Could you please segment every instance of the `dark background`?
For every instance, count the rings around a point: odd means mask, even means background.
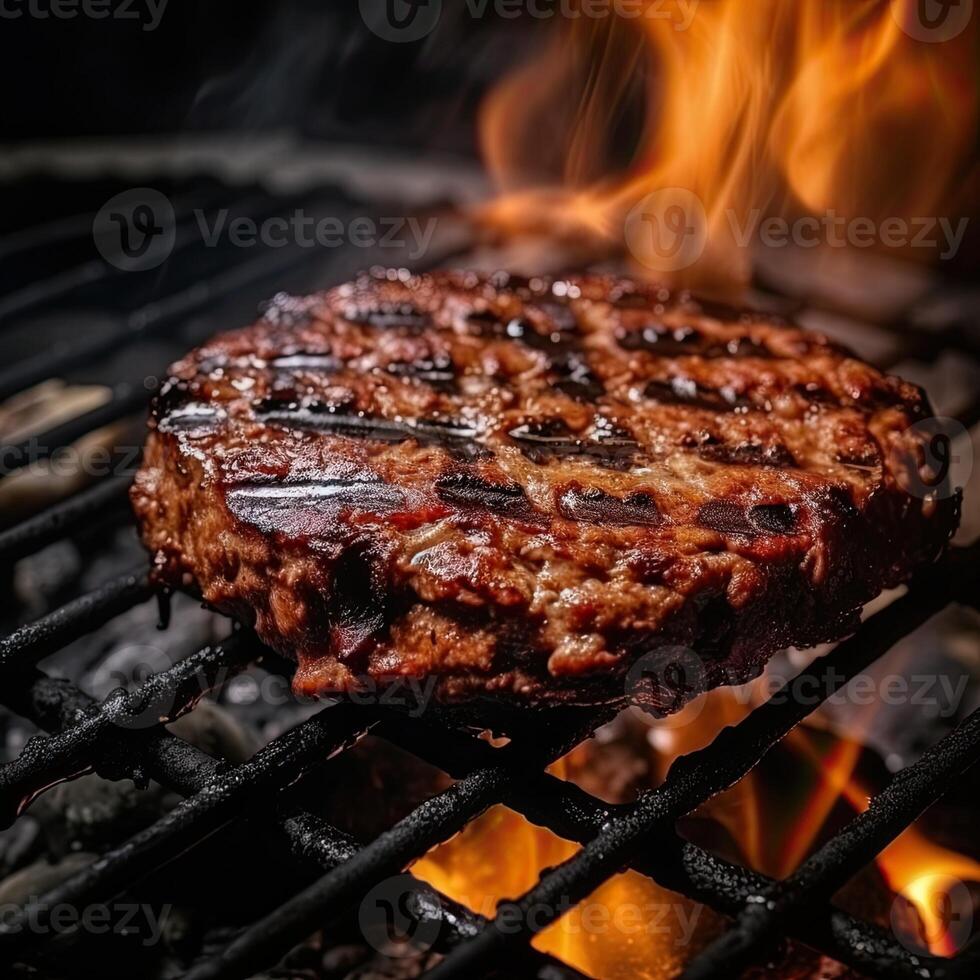
[[[79,17],[69,20],[32,18],[0,19],[0,84],[3,92],[2,135],[3,141],[145,133],[180,133],[222,130],[249,131],[289,128],[308,137],[437,147],[467,152],[474,149],[472,115],[481,94],[532,42],[540,22],[471,16],[456,0],[445,0],[437,29],[420,42],[392,44],[377,37],[365,27],[356,0],[288,0],[260,5],[233,0],[169,1],[156,30],[144,31],[138,21]]]

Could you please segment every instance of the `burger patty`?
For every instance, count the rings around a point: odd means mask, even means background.
[[[159,584],[193,590],[215,607],[252,624],[265,643],[299,662],[293,688],[306,695],[373,690],[412,680],[445,704],[483,700],[539,705],[613,703],[627,696],[632,666],[683,646],[700,666],[698,689],[750,680],[777,649],[839,639],[855,627],[861,605],[941,554],[958,522],[958,496],[914,491],[925,475],[924,440],[914,424],[931,413],[921,389],[879,372],[826,339],[773,318],[699,301],[689,294],[604,276],[546,279],[377,270],[337,289],[303,298],[277,295],[251,327],[218,336],[174,365],[152,408],[149,439],[131,495]],[[685,700],[656,677],[647,697],[665,713]]]

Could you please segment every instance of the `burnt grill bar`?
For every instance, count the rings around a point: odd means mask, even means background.
[[[127,511],[129,477],[112,476],[101,480],[84,490],[36,515],[0,532],[0,567],[14,562],[59,540],[81,528],[88,522]]]
[[[326,760],[330,749],[316,741],[316,732],[287,732],[242,767],[230,770],[188,743],[158,728],[133,731],[128,741],[111,740],[96,746],[93,765],[108,778],[131,779],[143,785],[150,777],[187,797],[187,805],[163,819],[36,900],[32,913],[43,916],[47,910],[64,903],[89,904],[137,881],[141,875],[178,856],[183,850],[205,841],[217,806],[237,813],[242,806],[258,806],[256,785],[274,778],[295,782],[306,776],[295,756],[311,749],[311,768]],[[301,808],[291,807],[272,816],[273,826],[297,857],[309,859],[328,871],[346,863],[359,852],[355,843],[320,817]],[[9,706],[42,727],[70,736],[79,716],[96,708],[95,702],[68,682],[53,679],[37,671],[24,695],[10,699]],[[445,896],[435,895],[435,901],[412,908],[420,925],[439,927],[435,949],[449,949],[476,934],[485,921]],[[365,711],[343,706],[323,710],[316,718],[347,745],[375,722]],[[521,957],[528,969],[547,971],[547,976],[573,980],[582,976],[571,968],[531,949]],[[10,927],[0,930],[0,949],[13,956],[39,938]]]
[[[14,632],[0,641],[0,677],[35,665],[44,658],[78,637],[96,630],[119,614],[151,598],[154,593],[143,568],[122,575]]]
[[[241,773],[226,768],[197,748],[159,728],[133,732],[129,740],[97,746],[94,767],[116,779],[130,779],[141,785],[151,778],[206,807],[199,796],[221,780],[237,781]],[[146,863],[147,869],[175,856],[152,844],[146,846],[142,833],[111,855],[106,855],[36,901],[40,908],[51,908],[51,902],[64,902],[68,895],[81,904],[106,896],[114,881],[131,884],[139,878],[134,862]],[[327,871],[351,859],[357,852],[357,844],[317,815],[292,806],[287,814],[277,813],[272,816],[272,828],[281,835],[294,855],[314,862]],[[94,700],[66,681],[53,679],[35,670],[31,683],[9,702],[9,707],[50,731],[68,731],[80,715],[96,707]],[[420,926],[438,928],[436,950],[447,949],[476,934],[485,920],[447,897],[436,894],[436,901],[412,909]],[[530,970],[547,972],[548,977],[574,980],[582,975],[548,956],[530,950],[525,961]],[[0,933],[0,950],[6,943],[8,956],[30,946],[30,938],[11,929]],[[190,815],[186,832],[193,842],[205,841],[207,834],[194,824],[195,816]],[[288,769],[288,778],[300,779],[302,775],[291,769],[280,753],[279,763]],[[361,716],[356,723],[367,728],[369,720]],[[169,826],[154,832],[168,836]]]
[[[980,746],[980,713],[979,709],[913,764],[897,774],[885,790],[872,799],[869,807],[805,862],[793,875],[764,892],[742,912],[734,926],[690,964],[684,974],[685,980],[704,980],[728,975],[749,965],[766,944],[792,917],[803,913],[814,898],[826,900],[884,849],[932,803],[948,791],[952,780],[978,761]]]
[[[243,291],[251,293],[305,260],[310,260],[315,250],[292,246],[280,250],[264,251],[256,258],[240,262],[208,279],[199,281],[160,300],[151,302],[131,312],[117,330],[59,345],[0,370],[0,401],[49,378],[76,369],[102,355],[139,342],[189,316],[207,304]]]
[[[50,910],[61,904],[77,905],[110,897],[125,885],[174,858],[233,818],[240,809],[260,803],[262,798],[272,798],[288,784],[304,776],[313,768],[326,762],[328,757],[371,727],[371,716],[342,707],[338,710],[327,708],[267,746],[247,762],[234,769],[218,766],[204,785],[160,820],[38,900],[33,913],[40,922]],[[44,937],[19,930],[11,932],[0,927],[0,952],[6,945],[42,941]],[[74,736],[75,727],[63,732],[65,739]]]
[[[9,826],[16,818],[25,803],[46,787],[88,768],[99,744],[120,734],[174,720],[187,711],[209,690],[246,667],[255,656],[254,647],[239,634],[216,646],[206,648],[180,662],[169,670],[153,676],[139,691],[127,694],[121,688],[110,694],[97,710],[88,712],[66,731],[49,737],[32,739],[17,759],[0,769],[0,827]]]
[[[667,888],[730,916],[737,916],[757,896],[767,892],[778,883],[762,874],[731,863],[671,833],[658,836],[656,849],[635,856],[629,866]],[[878,927],[862,923],[831,905],[816,900],[807,906],[807,915],[787,923],[787,933],[855,969],[900,980],[921,980],[924,968],[938,975],[946,960],[922,956],[913,961],[893,936]],[[584,844],[598,836],[612,816],[627,812],[629,806],[603,803],[572,784],[544,771],[533,775],[503,801],[527,819],[562,837]],[[433,729],[416,721],[410,725],[387,717],[374,732],[457,777],[483,763],[490,748],[480,741]]]
[[[441,794],[431,798],[359,852],[355,858],[331,872],[270,914],[267,918],[235,940],[221,955],[200,965],[187,974],[187,980],[213,980],[247,975],[251,968],[270,965],[309,934],[325,918],[338,914],[348,902],[354,901],[379,882],[401,871],[411,862],[456,833],[493,804],[502,801],[530,770],[539,769],[567,752],[593,729],[595,718],[545,739],[544,747],[515,742],[499,751],[500,759],[470,773]]]

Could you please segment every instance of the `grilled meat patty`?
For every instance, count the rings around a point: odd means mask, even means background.
[[[412,278],[402,271],[377,271],[329,292],[302,298],[277,295],[255,325],[219,336],[175,364],[152,409],[151,430],[132,497],[159,583],[195,590],[211,605],[253,624],[264,642],[299,662],[294,687],[304,695],[377,689],[409,677],[446,704],[486,699],[539,705],[614,702],[626,695],[631,664],[678,645],[692,648],[704,670],[698,688],[749,680],[778,648],[836,640],[854,628],[861,605],[941,553],[958,521],[958,497],[903,490],[924,463],[922,439],[912,425],[931,411],[920,389],[877,371],[827,340],[775,319],[697,301],[691,295],[600,276],[549,280],[448,272]],[[677,693],[656,682],[647,694],[664,712],[679,706]]]

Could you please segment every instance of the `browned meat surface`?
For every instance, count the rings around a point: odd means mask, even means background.
[[[153,408],[145,460],[131,494],[159,582],[197,591],[212,605],[253,624],[267,644],[298,660],[297,691],[320,694],[388,684],[398,677],[431,680],[443,703],[478,699],[540,704],[612,701],[624,694],[624,676],[635,658],[669,644],[690,645],[705,662],[709,686],[749,679],[778,648],[835,640],[853,629],[861,605],[941,553],[957,523],[958,499],[919,498],[903,490],[903,474],[923,465],[921,439],[908,427],[931,411],[920,389],[871,368],[823,338],[775,320],[698,302],[688,295],[601,276],[552,281],[445,273],[419,277],[381,271],[308,299],[276,296],[256,325],[219,336],[178,363]]]

